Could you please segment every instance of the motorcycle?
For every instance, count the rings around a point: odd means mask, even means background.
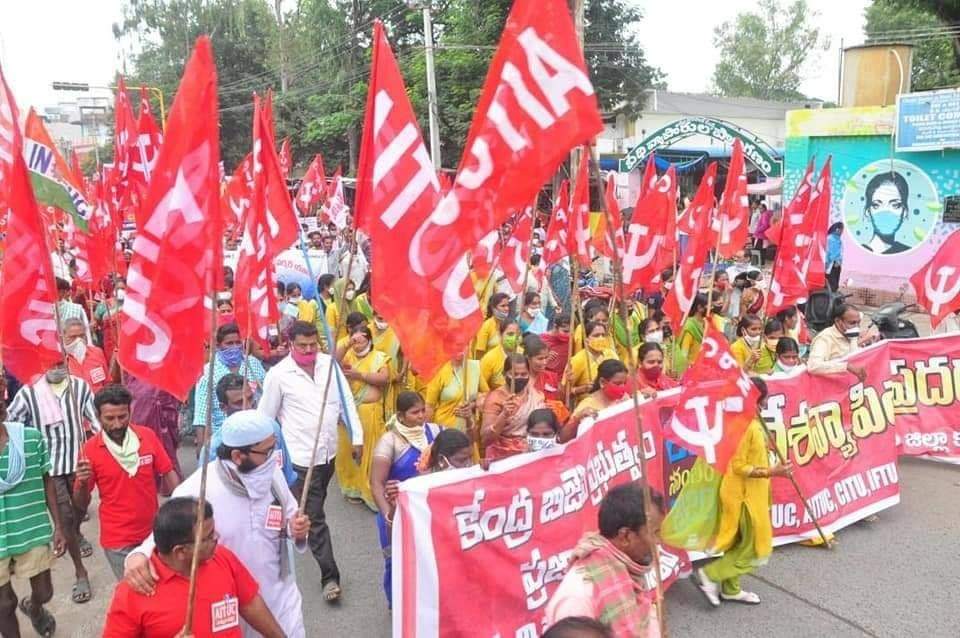
[[[871,324],[877,328],[884,339],[908,338],[918,338],[919,334],[914,323],[908,319],[901,317],[906,313],[919,311],[918,307],[914,305],[908,305],[899,300],[884,305],[870,315]]]
[[[803,309],[805,321],[812,336],[829,327],[833,324],[833,313],[835,308],[853,295],[847,294],[841,294],[828,288],[811,293]]]

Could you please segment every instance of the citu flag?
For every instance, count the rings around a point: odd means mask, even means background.
[[[916,294],[917,303],[931,314],[931,324],[935,328],[950,314],[960,310],[960,231],[953,231],[946,239],[929,261],[909,278]]]
[[[252,338],[265,348],[269,349],[269,329],[279,321],[279,309],[277,305],[273,259],[282,248],[279,244],[270,240],[270,218],[288,218],[294,215],[289,197],[270,197],[271,189],[284,182],[279,157],[269,158],[269,153],[277,153],[266,135],[272,126],[266,120],[259,98],[255,97],[253,128],[253,156],[254,174],[250,208],[243,222],[234,289],[234,311],[241,334],[245,338]]]
[[[497,50],[494,54],[468,135],[454,185],[429,220],[419,228],[410,250],[418,254],[415,265],[417,272],[432,279],[454,267],[483,236],[534,200],[543,183],[554,174],[558,165],[574,146],[589,141],[603,129],[598,104],[566,0],[516,0],[512,5]]]
[[[832,201],[832,157],[829,155],[821,170],[816,193],[817,197],[811,200],[810,212],[811,216],[811,245],[807,255],[807,261],[802,269],[806,285],[808,290],[817,290],[826,286],[825,258],[828,228],[830,224]]]
[[[141,86],[140,93],[140,105],[137,126],[138,135],[131,165],[131,170],[135,180],[142,182],[144,188],[149,185],[163,139],[163,135],[152,114],[148,94],[146,87]]]
[[[55,310],[57,295],[49,244],[34,195],[27,166],[23,156],[23,137],[19,127],[19,114],[11,91],[0,68],[0,209],[6,208],[6,227],[5,250],[0,271],[0,338],[3,366],[23,384],[31,383],[63,357],[59,347]]]
[[[749,205],[743,146],[739,139],[734,139],[731,158],[724,190],[718,206],[718,211],[713,224],[714,239],[719,234],[718,246],[720,255],[725,258],[732,258],[734,254],[745,247],[749,234]]]
[[[639,187],[638,199],[643,197],[646,193],[654,187],[658,178],[656,167],[656,163],[655,154],[651,152],[647,159],[645,166],[644,171]]]
[[[588,148],[584,147],[580,150],[580,155],[571,207],[570,225],[567,234],[567,251],[569,255],[574,256],[582,267],[589,269],[592,264],[592,254],[589,211],[590,205],[589,189]]]
[[[726,339],[707,323],[698,357],[683,376],[681,393],[672,416],[663,430],[666,437],[702,459],[721,473],[725,471],[729,460],[734,454],[746,429],[757,414],[758,391],[730,351]]]
[[[326,203],[323,208],[321,217],[326,222],[333,223],[338,229],[342,230],[348,226],[350,209],[346,202],[341,172],[341,167],[338,166],[332,178]]]
[[[500,229],[494,229],[480,240],[477,245],[473,248],[472,253],[471,269],[477,278],[485,282],[495,267],[499,260],[503,246]]]
[[[810,238],[806,228],[809,224],[808,212],[810,201],[817,184],[814,174],[814,160],[811,158],[803,177],[790,201],[784,209],[780,220],[771,225],[766,234],[767,239],[778,246],[772,267],[772,277],[765,312],[767,316],[772,316],[781,310],[794,304],[806,297],[805,283],[801,280],[797,266],[801,262],[800,255],[809,246]]]
[[[515,294],[521,294],[524,290],[525,279],[529,272],[529,267],[533,222],[533,208],[527,208],[519,215],[511,235],[508,239],[503,249],[500,261],[500,266],[506,280]]]
[[[222,225],[219,208],[219,136],[215,65],[209,36],[202,36],[197,39],[169,114],[167,133],[144,204],[142,228],[135,237],[127,281],[127,294],[121,310],[119,360],[123,368],[135,376],[184,400],[201,372],[206,359],[203,335],[210,323],[211,297],[222,270]]]
[[[281,161],[274,142],[274,123],[272,119],[272,108],[260,108],[260,117],[254,122],[254,131],[256,135],[253,140],[254,149],[251,155],[251,206],[261,206],[266,225],[266,248],[270,254],[276,254],[292,246],[300,236],[300,227],[288,191]],[[269,93],[266,101],[269,105],[270,99]]]
[[[671,166],[662,177],[657,177],[655,172],[637,200],[627,233],[627,250],[624,259],[624,274],[637,282],[633,290],[642,287],[648,291],[656,290],[659,284],[662,270],[673,265],[676,246],[676,170]]]
[[[700,279],[710,251],[714,246],[712,237],[709,231],[715,208],[714,190],[716,182],[718,167],[717,162],[711,162],[708,166],[688,209],[691,219],[696,225],[691,228],[689,239],[679,261],[672,288],[667,293],[663,307],[664,314],[670,318],[675,331],[679,330],[698,292]]]
[[[287,178],[292,167],[292,152],[290,138],[288,137],[283,139],[279,153],[279,160],[281,172],[284,179]]]
[[[370,237],[372,273],[371,278],[372,306],[393,328],[412,367],[421,378],[430,378],[455,355],[465,351],[482,320],[478,301],[463,254],[477,242],[465,247],[460,259],[441,275],[424,276],[413,240],[441,199],[440,184],[425,146],[397,64],[380,22],[374,23],[372,63],[358,167],[355,215],[356,226]]]
[[[309,166],[298,188],[296,196],[296,205],[301,214],[307,214],[317,204],[322,200],[326,193],[326,179],[322,155],[317,153]]]
[[[139,231],[142,224],[142,201],[145,196],[146,182],[142,171],[144,167],[136,121],[123,76],[119,76],[115,93],[114,116],[114,177],[118,200],[122,209],[133,213]],[[134,167],[135,163],[139,163],[139,170]]]
[[[569,181],[565,179],[561,184],[553,208],[544,245],[543,257],[542,262],[544,266],[550,266],[557,263],[568,255],[568,236],[570,213],[571,207],[569,189]]]
[[[252,184],[253,184],[253,165],[252,154],[248,154],[237,166],[232,176],[227,179],[226,186],[222,189],[221,208],[223,219],[239,231],[250,205]]]

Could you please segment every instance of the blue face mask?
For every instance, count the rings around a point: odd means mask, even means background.
[[[899,212],[888,209],[882,209],[871,213],[873,223],[876,233],[882,236],[890,236],[894,235],[902,223],[902,216]]]
[[[218,350],[217,355],[222,364],[230,368],[235,368],[240,366],[243,361],[244,356],[243,345],[232,345]]]

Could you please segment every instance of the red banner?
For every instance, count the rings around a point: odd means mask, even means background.
[[[406,638],[467,635],[535,637],[541,635],[544,608],[563,576],[571,551],[583,532],[596,529],[597,504],[609,488],[639,478],[638,437],[629,400],[605,411],[569,444],[496,462],[488,472],[477,467],[428,475],[402,483],[393,537],[394,635]],[[960,335],[883,342],[852,356],[870,372],[865,384],[848,374],[817,376],[802,370],[785,377],[768,378],[769,396],[762,416],[777,445],[795,466],[795,476],[825,532],[836,531],[900,501],[897,454],[923,454],[960,462]],[[644,448],[652,488],[665,494],[669,506],[688,478],[696,456],[659,435],[670,421],[682,390],[674,388],[641,405],[645,433]],[[815,537],[817,532],[801,498],[785,478],[772,480],[774,543],[778,545]],[[684,570],[683,552],[661,553],[662,571],[672,577]],[[476,612],[467,617],[458,611],[468,607]]]

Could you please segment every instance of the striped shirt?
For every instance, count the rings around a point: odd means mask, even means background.
[[[221,409],[216,394],[216,386],[222,378],[232,372],[215,354],[214,358],[213,381],[213,408],[211,416],[211,432],[218,432],[226,416]],[[196,385],[193,425],[197,427],[206,427],[207,403],[207,393],[209,369],[206,365]],[[266,372],[261,362],[256,358],[250,355],[246,355],[246,364],[250,368],[246,374],[248,383],[255,386],[253,400],[255,405],[259,399],[261,393]],[[244,377],[244,364],[241,365],[236,373]]]
[[[71,391],[65,391],[58,398],[66,422],[47,425],[40,425],[39,409],[36,392],[33,385],[22,387],[8,406],[8,420],[19,422],[39,430],[45,439],[51,463],[51,476],[71,475],[75,470],[79,454],[84,442],[83,420],[87,419],[95,433],[100,431],[100,426],[94,409],[92,392],[88,384],[81,379],[71,376],[72,393],[75,398],[75,404],[70,401]]]
[[[16,486],[0,496],[0,558],[21,555],[35,547],[48,544],[52,537],[52,527],[47,508],[43,475],[50,472],[50,461],[45,443],[40,433],[33,428],[25,428],[24,437],[25,472],[22,480]],[[9,442],[0,455],[0,476],[6,476],[9,465]]]

